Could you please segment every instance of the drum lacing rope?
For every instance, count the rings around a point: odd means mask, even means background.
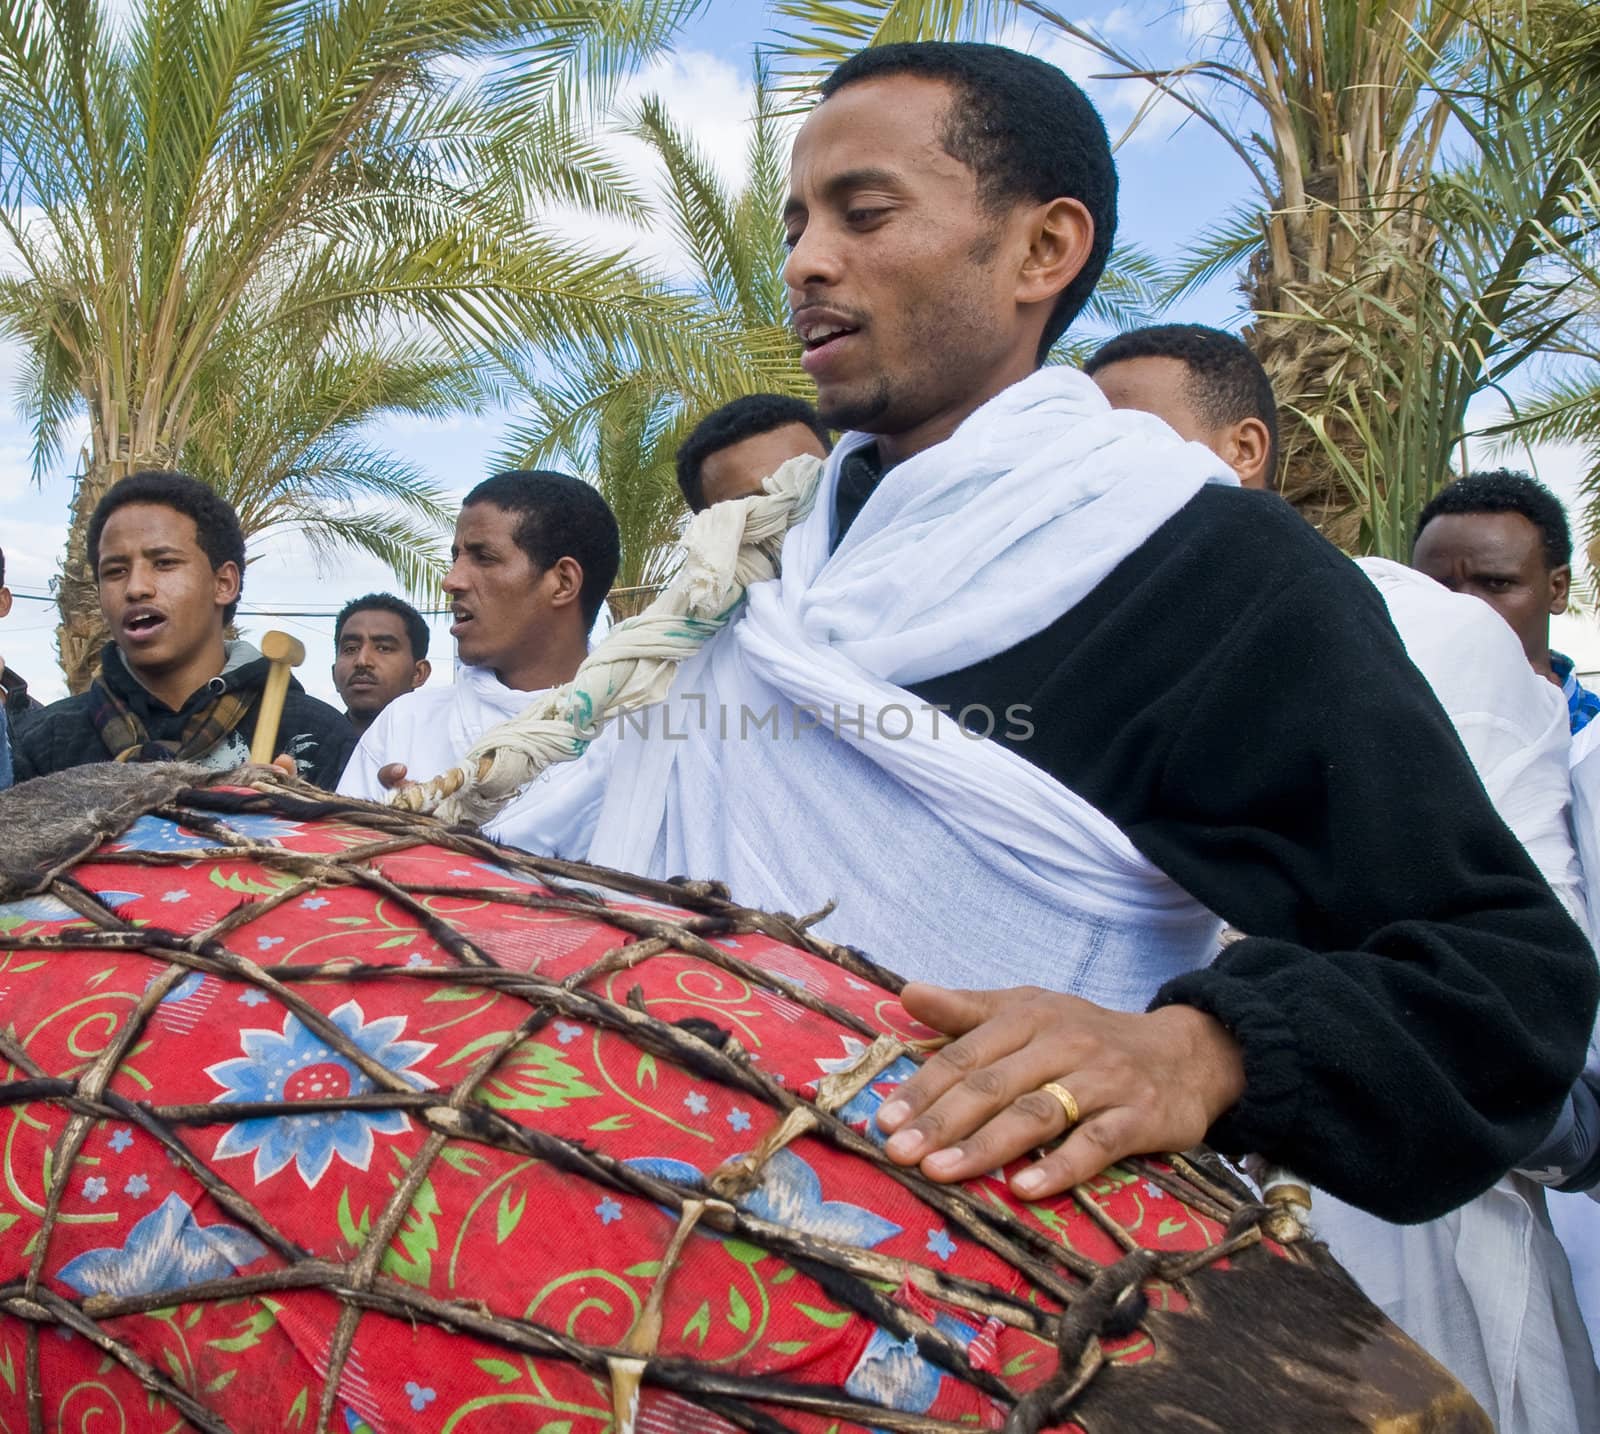
[[[615,626],[580,666],[571,682],[540,697],[521,714],[488,730],[468,752],[462,764],[426,781],[409,783],[395,793],[391,804],[408,810],[432,812],[447,821],[483,825],[549,766],[581,756],[604,722],[664,700],[679,665],[729,622],[750,585],[776,576],[783,536],[811,512],[823,464],[806,454],[788,461],[765,480],[763,493],[710,506],[692,518],[681,544],[681,566],[664,591],[640,614]]]
[[[16,1037],[0,1031],[0,1055],[25,1078],[0,1085],[0,1105],[55,1104],[72,1113],[56,1145],[48,1205],[26,1280],[0,1289],[0,1310],[27,1321],[26,1367],[38,1390],[38,1328],[53,1324],[83,1334],[198,1429],[225,1434],[228,1424],[106,1327],[106,1321],[155,1309],[318,1288],[342,1303],[328,1359],[318,1427],[328,1428],[359,1317],[366,1311],[462,1330],[512,1352],[573,1364],[611,1383],[621,1413],[635,1411],[642,1386],[671,1391],[755,1434],[778,1434],[789,1428],[765,1410],[786,1408],[907,1434],[970,1434],[970,1426],[889,1409],[834,1389],[739,1375],[655,1354],[667,1284],[698,1226],[749,1242],[815,1280],[836,1303],[870,1320],[1008,1410],[1007,1430],[1027,1434],[1061,1420],[1104,1361],[1103,1338],[1133,1329],[1144,1312],[1141,1290],[1152,1278],[1174,1283],[1260,1239],[1261,1206],[1185,1160],[1123,1162],[1140,1178],[1228,1228],[1224,1241],[1194,1254],[1131,1253],[1107,1269],[967,1188],[936,1185],[897,1165],[837,1114],[860,1090],[923,1044],[886,1037],[799,985],[740,961],[711,938],[767,930],[854,974],[898,991],[899,981],[847,949],[813,938],[789,920],[743,910],[718,897],[510,852],[423,818],[341,801],[299,785],[261,779],[255,793],[199,790],[157,813],[212,838],[212,850],[97,852],[97,864],[173,864],[236,856],[297,878],[274,895],[235,908],[195,936],[133,926],[63,874],[49,891],[95,921],[98,930],[6,939],[9,949],[144,951],[164,967],[108,1047],[75,1079],[52,1077],[36,1067]],[[620,1346],[590,1346],[556,1329],[432,1293],[381,1273],[381,1259],[434,1160],[460,1141],[506,1151],[678,1212],[678,1226],[636,1323]],[[472,1098],[517,1045],[558,1016],[586,1021],[702,1077],[750,1093],[778,1115],[749,1156],[729,1160],[697,1187],[664,1179],[545,1130],[519,1124]],[[134,1122],[155,1138],[229,1216],[285,1261],[281,1268],[137,1296],[93,1295],[74,1303],[40,1285],[74,1151],[94,1121]],[[405,1111],[429,1133],[350,1263],[311,1257],[176,1137],[176,1128],[360,1109]],[[159,1000],[187,970],[256,985],[372,1081],[372,1091],[307,1101],[174,1105],[128,1100],[105,1081],[140,1037]],[[1004,1288],[776,1225],[738,1207],[769,1159],[804,1133],[866,1159],[1065,1308],[1059,1316]],[[641,954],[688,953],[771,992],[803,992],[813,1011],[870,1038],[854,1063],[825,1077],[811,1102],[766,1076],[732,1038],[719,1042],[651,1015],[631,990],[621,1000],[606,994]],[[449,1090],[418,1090],[373,1061],[295,988],[329,978],[475,987],[524,999],[533,1009],[478,1057],[465,1077]],[[428,888],[390,879],[373,861],[427,843],[537,878],[544,890],[495,891],[493,898],[555,913],[581,912],[619,927],[630,939],[561,983],[504,967],[425,904]],[[295,894],[338,885],[367,886],[415,924],[460,966],[259,965],[229,950],[225,940]],[[908,1287],[975,1316],[1055,1341],[1061,1364],[1047,1385],[1019,1400],[997,1376],[973,1365],[963,1344],[887,1292]],[[225,824],[231,811],[266,811],[297,820],[332,818],[373,830],[373,839],[328,856],[298,853],[244,839]],[[606,908],[587,886],[600,884],[689,910],[687,919]],[[30,1429],[43,1427],[43,1407],[30,1407]]]

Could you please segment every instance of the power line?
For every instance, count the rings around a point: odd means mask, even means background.
[[[238,616],[295,619],[335,619],[343,609],[342,605],[321,610],[296,610],[262,609],[241,606],[237,610]],[[613,597],[629,596],[640,593],[652,593],[660,591],[666,584],[648,584],[632,587],[613,588],[608,596]],[[19,588],[11,590],[15,599],[55,605],[57,599],[49,594],[31,593]],[[424,618],[436,618],[452,616],[452,608],[417,609]]]
[[[241,616],[250,616],[294,618],[336,618],[343,606],[319,610],[293,610],[259,609],[240,606],[237,612]],[[29,601],[54,605],[57,601],[54,596],[31,593],[12,588],[13,597],[18,600]],[[418,609],[423,617],[438,617],[450,615],[452,609],[446,608]]]

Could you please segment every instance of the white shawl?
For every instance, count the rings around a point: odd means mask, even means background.
[[[651,875],[721,877],[741,902],[803,913],[845,895],[845,909],[825,929],[907,973],[952,984],[1009,985],[1034,980],[1119,1007],[1140,1009],[1164,980],[1212,956],[1218,924],[1087,802],[997,742],[974,740],[905,689],[1000,654],[1069,610],[1208,483],[1234,481],[1219,458],[1146,415],[1110,409],[1094,384],[1076,371],[1050,367],[1011,387],[973,414],[952,437],[891,469],[832,554],[833,499],[843,458],[874,440],[850,434],[830,458],[812,514],[784,542],[781,578],[751,587],[746,612],[683,667],[666,702],[614,727],[590,750],[610,773],[588,857]],[[1026,713],[967,714],[979,735],[1030,720]]]

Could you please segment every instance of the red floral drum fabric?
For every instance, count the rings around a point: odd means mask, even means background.
[[[1016,1400],[1057,1372],[1054,1315],[1070,1292],[1132,1248],[1201,1253],[1223,1241],[1230,1208],[1163,1163],[1113,1171],[1072,1198],[1020,1205],[998,1177],[942,1193],[871,1160],[875,1109],[914,1064],[901,1053],[827,1115],[774,1145],[774,1129],[887,1037],[924,1037],[870,972],[763,933],[753,912],[683,908],[521,863],[480,842],[396,838],[348,816],[312,820],[241,812],[145,815],[44,895],[0,906],[0,1013],[8,1086],[0,1215],[0,1428],[139,1431],[308,1429],[595,1434],[616,1424],[617,1368],[646,1366],[630,1419],[643,1432],[1001,1427]],[[1133,1365],[1159,1353],[1145,1322],[1096,1346],[1111,1364]],[[1150,1310],[1182,1310],[1181,1281],[1145,1280]],[[723,1200],[714,1183],[762,1148],[767,1157]],[[883,1418],[845,1418],[829,1404],[883,1409]],[[684,1204],[702,1196],[705,1211],[686,1229]]]

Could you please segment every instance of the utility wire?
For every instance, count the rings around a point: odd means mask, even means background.
[[[248,617],[299,618],[303,619],[336,618],[342,610],[342,606],[323,609],[299,609],[295,610],[263,609],[241,606],[237,610],[239,616]],[[638,586],[613,588],[608,596],[620,597],[660,591],[666,584],[650,584]],[[55,605],[56,598],[51,595],[14,588],[12,592],[15,599]],[[417,609],[422,617],[428,618],[450,616],[452,608]]]

